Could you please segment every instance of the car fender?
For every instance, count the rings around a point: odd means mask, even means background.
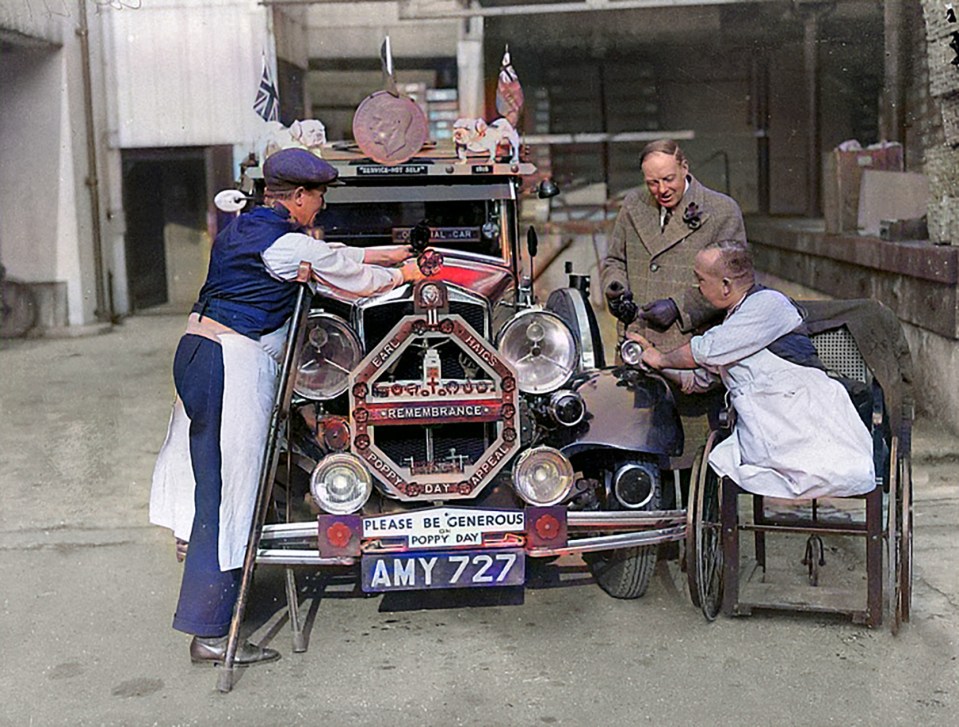
[[[562,450],[569,457],[589,449],[608,448],[676,457],[683,452],[684,440],[682,425],[669,385],[661,377],[625,367],[589,372],[576,381],[573,388],[582,397],[586,412],[584,418]]]

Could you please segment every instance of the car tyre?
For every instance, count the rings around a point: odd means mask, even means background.
[[[596,582],[608,595],[618,599],[636,599],[642,597],[647,589],[657,561],[657,545],[650,545],[584,554],[584,558]]]

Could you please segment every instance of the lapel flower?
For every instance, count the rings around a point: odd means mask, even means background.
[[[683,213],[683,221],[691,230],[695,230],[702,226],[701,211],[695,203],[690,203]]]

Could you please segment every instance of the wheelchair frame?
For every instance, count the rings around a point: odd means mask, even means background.
[[[817,500],[796,500],[810,503],[810,518],[768,517],[763,496],[753,495],[753,523],[741,523],[738,514],[738,494],[748,494],[728,478],[721,478],[707,465],[710,452],[731,430],[731,426],[713,431],[698,455],[693,468],[687,514],[687,571],[691,596],[709,621],[715,619],[720,610],[727,615],[749,615],[754,608],[849,614],[855,622],[875,627],[881,624],[883,615],[882,540],[885,536],[887,591],[890,595],[891,629],[894,634],[910,619],[912,580],[912,517],[911,416],[902,415],[897,430],[884,434],[884,426],[890,419],[880,385],[873,380],[848,330],[844,327],[811,337],[827,367],[870,385],[873,393],[872,427],[877,483],[873,491],[854,499],[865,500],[865,520],[847,525],[820,519]],[[740,531],[754,532],[757,568],[766,569],[765,533],[803,533],[808,535],[805,563],[809,570],[810,587],[766,584],[740,586]],[[858,536],[866,539],[866,604],[850,605],[848,591],[818,587],[818,567],[823,564],[822,535]],[[882,524],[883,509],[887,512],[885,533]]]

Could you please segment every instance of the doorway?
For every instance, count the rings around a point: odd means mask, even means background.
[[[223,157],[206,148],[125,150],[122,155],[123,173],[123,194],[127,228],[125,244],[131,308],[135,311],[166,304],[174,310],[187,310],[195,299],[206,273],[211,242],[207,227],[210,194],[208,180],[213,173],[213,159]]]

